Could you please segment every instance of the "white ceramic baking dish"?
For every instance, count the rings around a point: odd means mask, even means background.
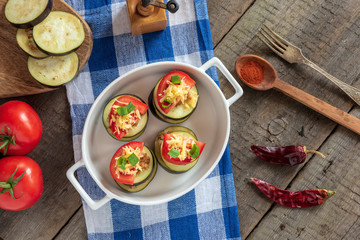
[[[82,138],[82,159],[73,165],[67,172],[67,176],[81,196],[92,209],[97,209],[113,198],[126,203],[140,205],[153,205],[170,201],[183,195],[191,190],[210,174],[218,163],[224,152],[229,138],[230,130],[230,118],[229,107],[242,96],[243,90],[219,59],[215,57],[211,59],[199,68],[184,63],[172,62],[162,62],[150,64],[131,71],[112,82],[96,99],[89,112],[84,126]],[[152,89],[160,78],[172,70],[178,70],[183,71],[190,75],[197,83],[200,98],[197,108],[188,120],[181,124],[193,130],[197,136],[199,140],[206,143],[204,150],[197,164],[190,171],[180,174],[170,174],[160,166],[152,182],[142,191],[135,193],[129,193],[122,190],[115,182],[111,176],[109,170],[110,160],[117,149],[125,143],[113,139],[106,131],[102,122],[102,112],[107,102],[115,96],[125,93],[135,94],[146,101]],[[74,172],[84,165],[97,184],[107,195],[97,202],[91,199],[74,176]],[[159,120],[150,113],[149,121],[144,133],[136,140],[145,142],[148,147],[153,148],[157,133],[171,125]],[[215,65],[223,74],[235,89],[235,94],[227,100],[220,89],[215,83],[204,71]]]

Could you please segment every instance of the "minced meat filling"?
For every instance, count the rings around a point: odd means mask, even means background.
[[[150,166],[149,167],[150,163],[150,158],[145,152],[141,158],[140,157],[139,163],[140,167],[144,170],[148,169]],[[140,172],[138,169],[138,173]]]

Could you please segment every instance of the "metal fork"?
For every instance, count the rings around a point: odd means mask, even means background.
[[[330,80],[341,89],[352,99],[360,106],[360,90],[345,83],[336,78],[325,71],[305,57],[303,55],[301,49],[290,43],[272,30],[268,26],[264,25],[260,30],[260,34],[258,34],[258,37],[274,52],[285,60],[290,63],[302,63],[307,65],[314,69],[326,77]]]

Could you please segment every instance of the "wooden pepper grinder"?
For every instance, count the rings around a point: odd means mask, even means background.
[[[167,19],[165,9],[174,14],[179,8],[178,3],[174,0],[170,0],[165,4],[163,0],[127,0],[128,11],[131,25],[131,29],[132,35],[135,35],[152,32],[163,30],[166,28],[167,23]]]

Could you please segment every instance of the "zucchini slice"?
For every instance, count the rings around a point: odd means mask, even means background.
[[[156,100],[156,93],[161,79],[160,79],[152,91],[149,96],[149,102],[150,108],[152,112],[157,118],[161,120],[172,124],[176,124],[181,123],[187,120],[195,110],[198,104],[198,99],[195,106],[193,107],[186,107],[182,104],[178,104],[178,105],[174,107],[166,114],[162,112]],[[195,96],[199,98],[198,93],[197,87],[193,86],[190,90],[189,94],[193,96]]]
[[[114,134],[111,129],[110,127],[109,120],[110,111],[113,104],[120,96],[129,96],[134,98],[144,103],[145,103],[141,98],[131,94],[122,94],[111,99],[107,104],[104,109],[103,114],[103,118],[102,118],[104,126],[109,134],[111,136],[115,139],[121,141],[130,141],[134,140],[140,136],[145,130],[149,118],[149,114],[148,110],[140,119],[138,123],[138,124],[128,131],[126,135],[119,140]]]
[[[39,49],[36,45],[33,39],[32,28],[22,29],[18,28],[16,36],[17,42],[21,49],[23,50],[29,55],[35,58],[41,59],[50,56],[45,53],[39,50]]]
[[[157,162],[153,152],[148,148],[144,145],[143,152],[145,152],[150,158],[150,168],[136,175],[135,181],[133,185],[129,185],[121,183],[115,181],[120,187],[126,191],[131,192],[137,192],[143,190],[153,179],[157,171]]]
[[[5,16],[7,20],[15,26],[19,28],[28,28],[36,25],[43,21],[50,13],[52,8],[52,0],[8,0],[8,1],[5,7]]]
[[[60,11],[52,11],[46,19],[39,24],[34,27],[33,32],[33,37],[36,44],[41,50],[51,55],[63,55],[68,53],[78,48],[83,42],[85,38],[85,32],[82,24],[78,17],[72,14],[66,12]]]
[[[189,170],[196,165],[198,159],[188,164],[184,165],[178,165],[170,163],[163,159],[161,152],[163,141],[163,135],[166,133],[179,133],[187,137],[192,138],[197,141],[197,138],[194,132],[188,128],[180,126],[170,126],[158,134],[155,140],[155,144],[154,148],[155,152],[155,155],[159,164],[167,171],[171,173],[181,173],[185,172]]]
[[[44,59],[37,59],[30,57],[28,59],[28,68],[30,73],[36,80],[45,85],[52,86],[58,86],[68,82],[72,80],[77,75],[79,64],[79,60],[78,55],[74,52],[64,56],[51,56]]]

